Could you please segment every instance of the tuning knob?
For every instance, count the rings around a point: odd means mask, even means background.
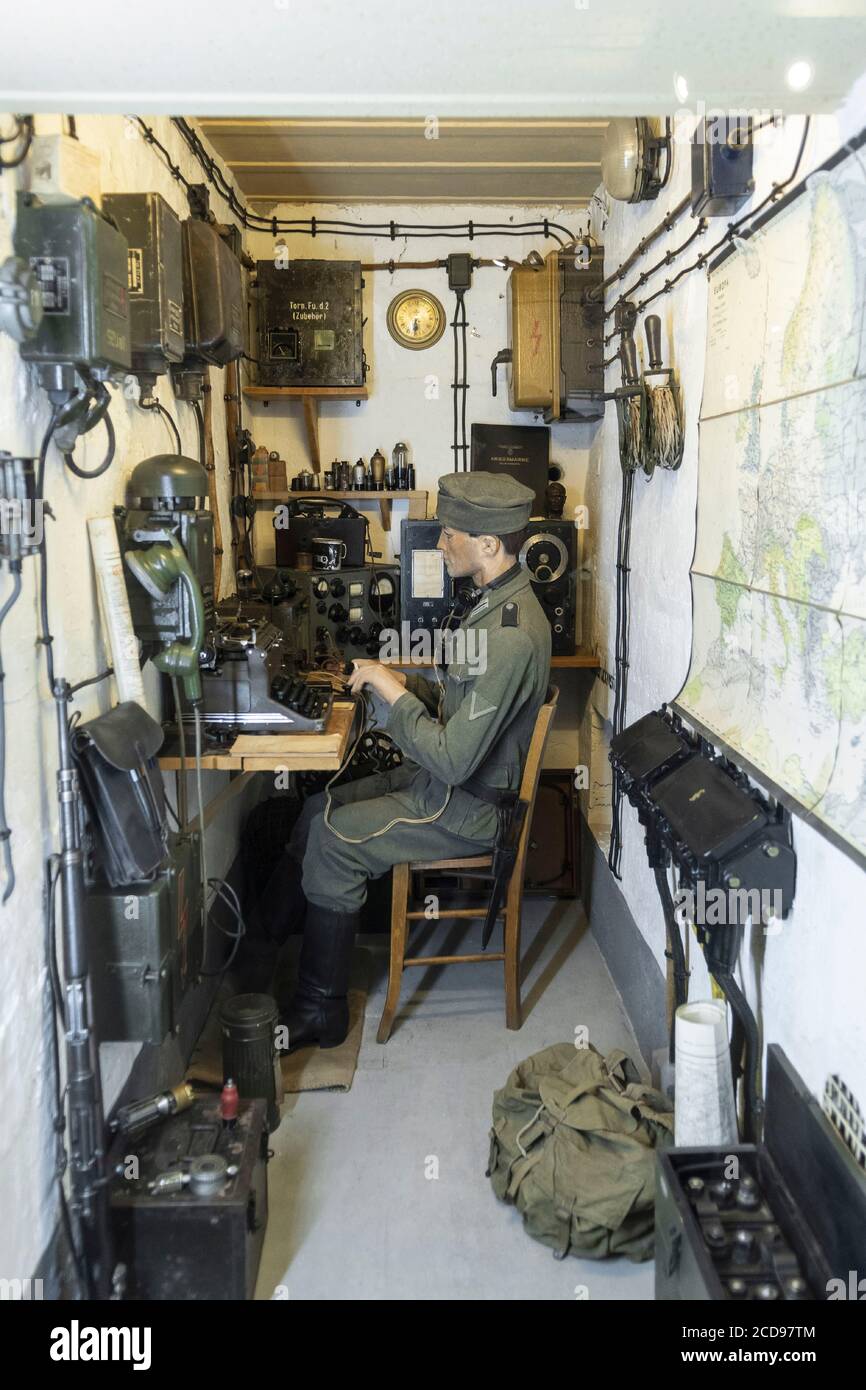
[[[344,595],[346,591],[345,585],[342,580],[336,579],[331,584],[331,592],[334,597],[340,597]]]
[[[328,611],[329,620],[335,623],[344,623],[348,616],[347,610],[340,603],[332,603]]]

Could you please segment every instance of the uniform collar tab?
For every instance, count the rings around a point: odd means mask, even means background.
[[[483,586],[482,592],[488,592],[498,589],[517,577],[522,571],[522,567],[519,561],[515,561],[511,567],[487,585]]]

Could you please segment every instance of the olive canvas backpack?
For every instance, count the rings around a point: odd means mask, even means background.
[[[603,1056],[594,1048],[565,1043],[552,1046],[520,1062],[494,1097],[488,1174],[497,1197],[521,1211],[527,1233],[551,1247],[557,1259],[571,1253],[585,1258],[624,1254],[636,1262],[652,1256],[654,1243],[655,1149],[673,1143],[673,1110],[668,1097],[641,1082],[635,1066],[622,1050]]]

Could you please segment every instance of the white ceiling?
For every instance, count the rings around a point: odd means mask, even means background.
[[[866,0],[644,0],[402,0],[206,0],[153,0],[134,6],[113,0],[39,0],[38,5],[4,5],[0,62],[0,108],[17,111],[127,111],[181,114],[391,117],[461,116],[580,117],[669,113],[684,105],[673,88],[677,74],[687,81],[687,106],[697,103],[789,112],[829,111],[839,104],[866,63]],[[785,72],[795,60],[808,60],[815,73],[808,91],[795,95],[786,87]]]
[[[475,203],[480,202],[586,206],[600,179],[600,158],[606,122],[599,120],[442,119],[425,139],[425,125],[416,119],[204,118],[197,122],[249,200],[260,200],[270,205],[285,202]]]

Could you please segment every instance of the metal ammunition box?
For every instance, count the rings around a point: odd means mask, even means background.
[[[138,1041],[159,1044],[175,1026],[180,1004],[199,967],[201,946],[198,837],[175,836],[169,858],[153,882],[134,883],[115,889],[103,884],[90,885],[86,896],[86,915],[95,1023],[100,1041]]]

